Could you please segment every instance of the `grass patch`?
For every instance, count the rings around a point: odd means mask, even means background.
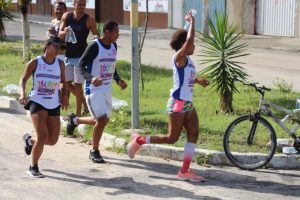
[[[239,115],[248,113],[257,109],[260,95],[250,87],[242,85],[238,85],[239,93],[234,94],[234,98],[233,105],[235,112],[234,114],[225,114],[218,112],[219,108],[219,96],[209,88],[205,88],[195,85],[193,103],[198,112],[200,125],[200,134],[198,142],[198,147],[208,149],[223,150],[223,134],[228,125],[232,121]],[[139,121],[141,127],[150,129],[147,134],[168,134],[168,116],[166,110],[166,104],[172,84],[172,70],[164,69],[142,65],[145,81],[145,88],[143,92],[140,86],[140,97],[139,101],[140,115]],[[121,134],[121,130],[131,128],[131,70],[129,62],[119,60],[117,63],[118,72],[123,79],[128,83],[128,88],[122,92],[114,82],[113,87],[113,96],[128,102],[129,106],[113,112],[109,123],[105,131],[128,140],[128,135]],[[22,61],[22,46],[21,42],[1,42],[0,53],[0,87],[1,89],[9,83],[18,84],[21,75],[24,69],[24,64]],[[266,93],[265,99],[290,109],[295,109],[295,99],[300,96],[297,92],[283,92],[279,90],[273,90]],[[274,122],[270,121],[276,131],[277,138],[288,138],[290,137],[279,128]],[[42,43],[32,44],[33,52],[32,57],[42,54]],[[67,111],[62,111],[62,115],[75,111],[75,99],[72,95],[70,100],[71,108]],[[186,139],[186,135],[183,133],[175,146],[184,146]],[[26,90],[28,94],[31,85],[31,80],[28,81]],[[91,136],[91,129],[89,129],[89,133],[83,137],[88,140]],[[199,157],[199,163],[205,163],[208,158],[203,159]],[[283,117],[283,113],[274,112],[277,114]],[[122,152],[122,149],[116,150]]]

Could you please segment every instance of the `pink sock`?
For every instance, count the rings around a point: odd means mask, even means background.
[[[182,173],[186,173],[188,170],[190,166],[191,160],[193,159],[189,158],[185,157],[187,158],[184,158],[183,163],[181,170]]]
[[[189,142],[187,142],[184,148],[183,163],[181,170],[182,173],[186,173],[188,170],[190,166],[190,164],[194,155],[196,144]]]
[[[137,139],[137,143],[141,145],[145,144],[146,142],[146,137],[144,136],[139,136]]]

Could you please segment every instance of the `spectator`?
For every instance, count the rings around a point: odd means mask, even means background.
[[[62,16],[67,10],[66,4],[63,2],[56,2],[54,5],[54,9],[55,17],[51,22],[51,27],[48,28],[48,36],[51,37],[57,37],[59,32],[60,25]],[[60,49],[58,56],[60,59],[64,61],[64,53],[65,55],[64,49]]]
[[[59,34],[60,39],[65,39],[66,34],[70,32],[70,27],[74,32],[78,42],[74,44],[70,42],[66,43],[65,57],[66,73],[66,85],[68,90],[75,95],[76,99],[76,115],[81,117],[81,107],[83,103],[84,109],[84,113],[88,112],[87,106],[84,100],[82,84],[84,79],[80,73],[78,66],[79,60],[87,46],[87,38],[91,30],[93,35],[99,35],[99,34],[96,28],[96,21],[91,17],[85,13],[86,4],[86,0],[74,0],[73,4],[74,6],[74,11],[66,12],[62,17]]]

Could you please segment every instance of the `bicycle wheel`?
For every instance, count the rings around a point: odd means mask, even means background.
[[[257,115],[244,115],[236,119],[230,124],[226,130],[223,141],[223,145],[225,153],[228,158],[232,164],[241,169],[248,170],[254,170],[259,168],[267,164],[272,158],[274,154],[276,149],[277,143],[275,132],[273,128],[269,122],[263,118]]]

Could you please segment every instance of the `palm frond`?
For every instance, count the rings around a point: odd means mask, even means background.
[[[200,58],[201,64],[209,65],[198,73],[204,76],[211,80],[212,91],[219,92],[221,96],[227,94],[231,94],[234,92],[239,92],[235,84],[236,81],[242,81],[247,80],[248,75],[245,70],[241,65],[245,63],[238,61],[234,60],[236,59],[250,54],[244,52],[247,48],[247,44],[243,43],[240,43],[240,39],[245,35],[242,33],[238,33],[239,28],[238,25],[233,25],[235,24],[228,25],[228,16],[226,13],[222,14],[215,11],[215,17],[214,15],[215,23],[208,15],[207,19],[207,23],[210,30],[210,34],[202,33],[200,35],[201,45],[203,48],[200,55],[201,59]]]

